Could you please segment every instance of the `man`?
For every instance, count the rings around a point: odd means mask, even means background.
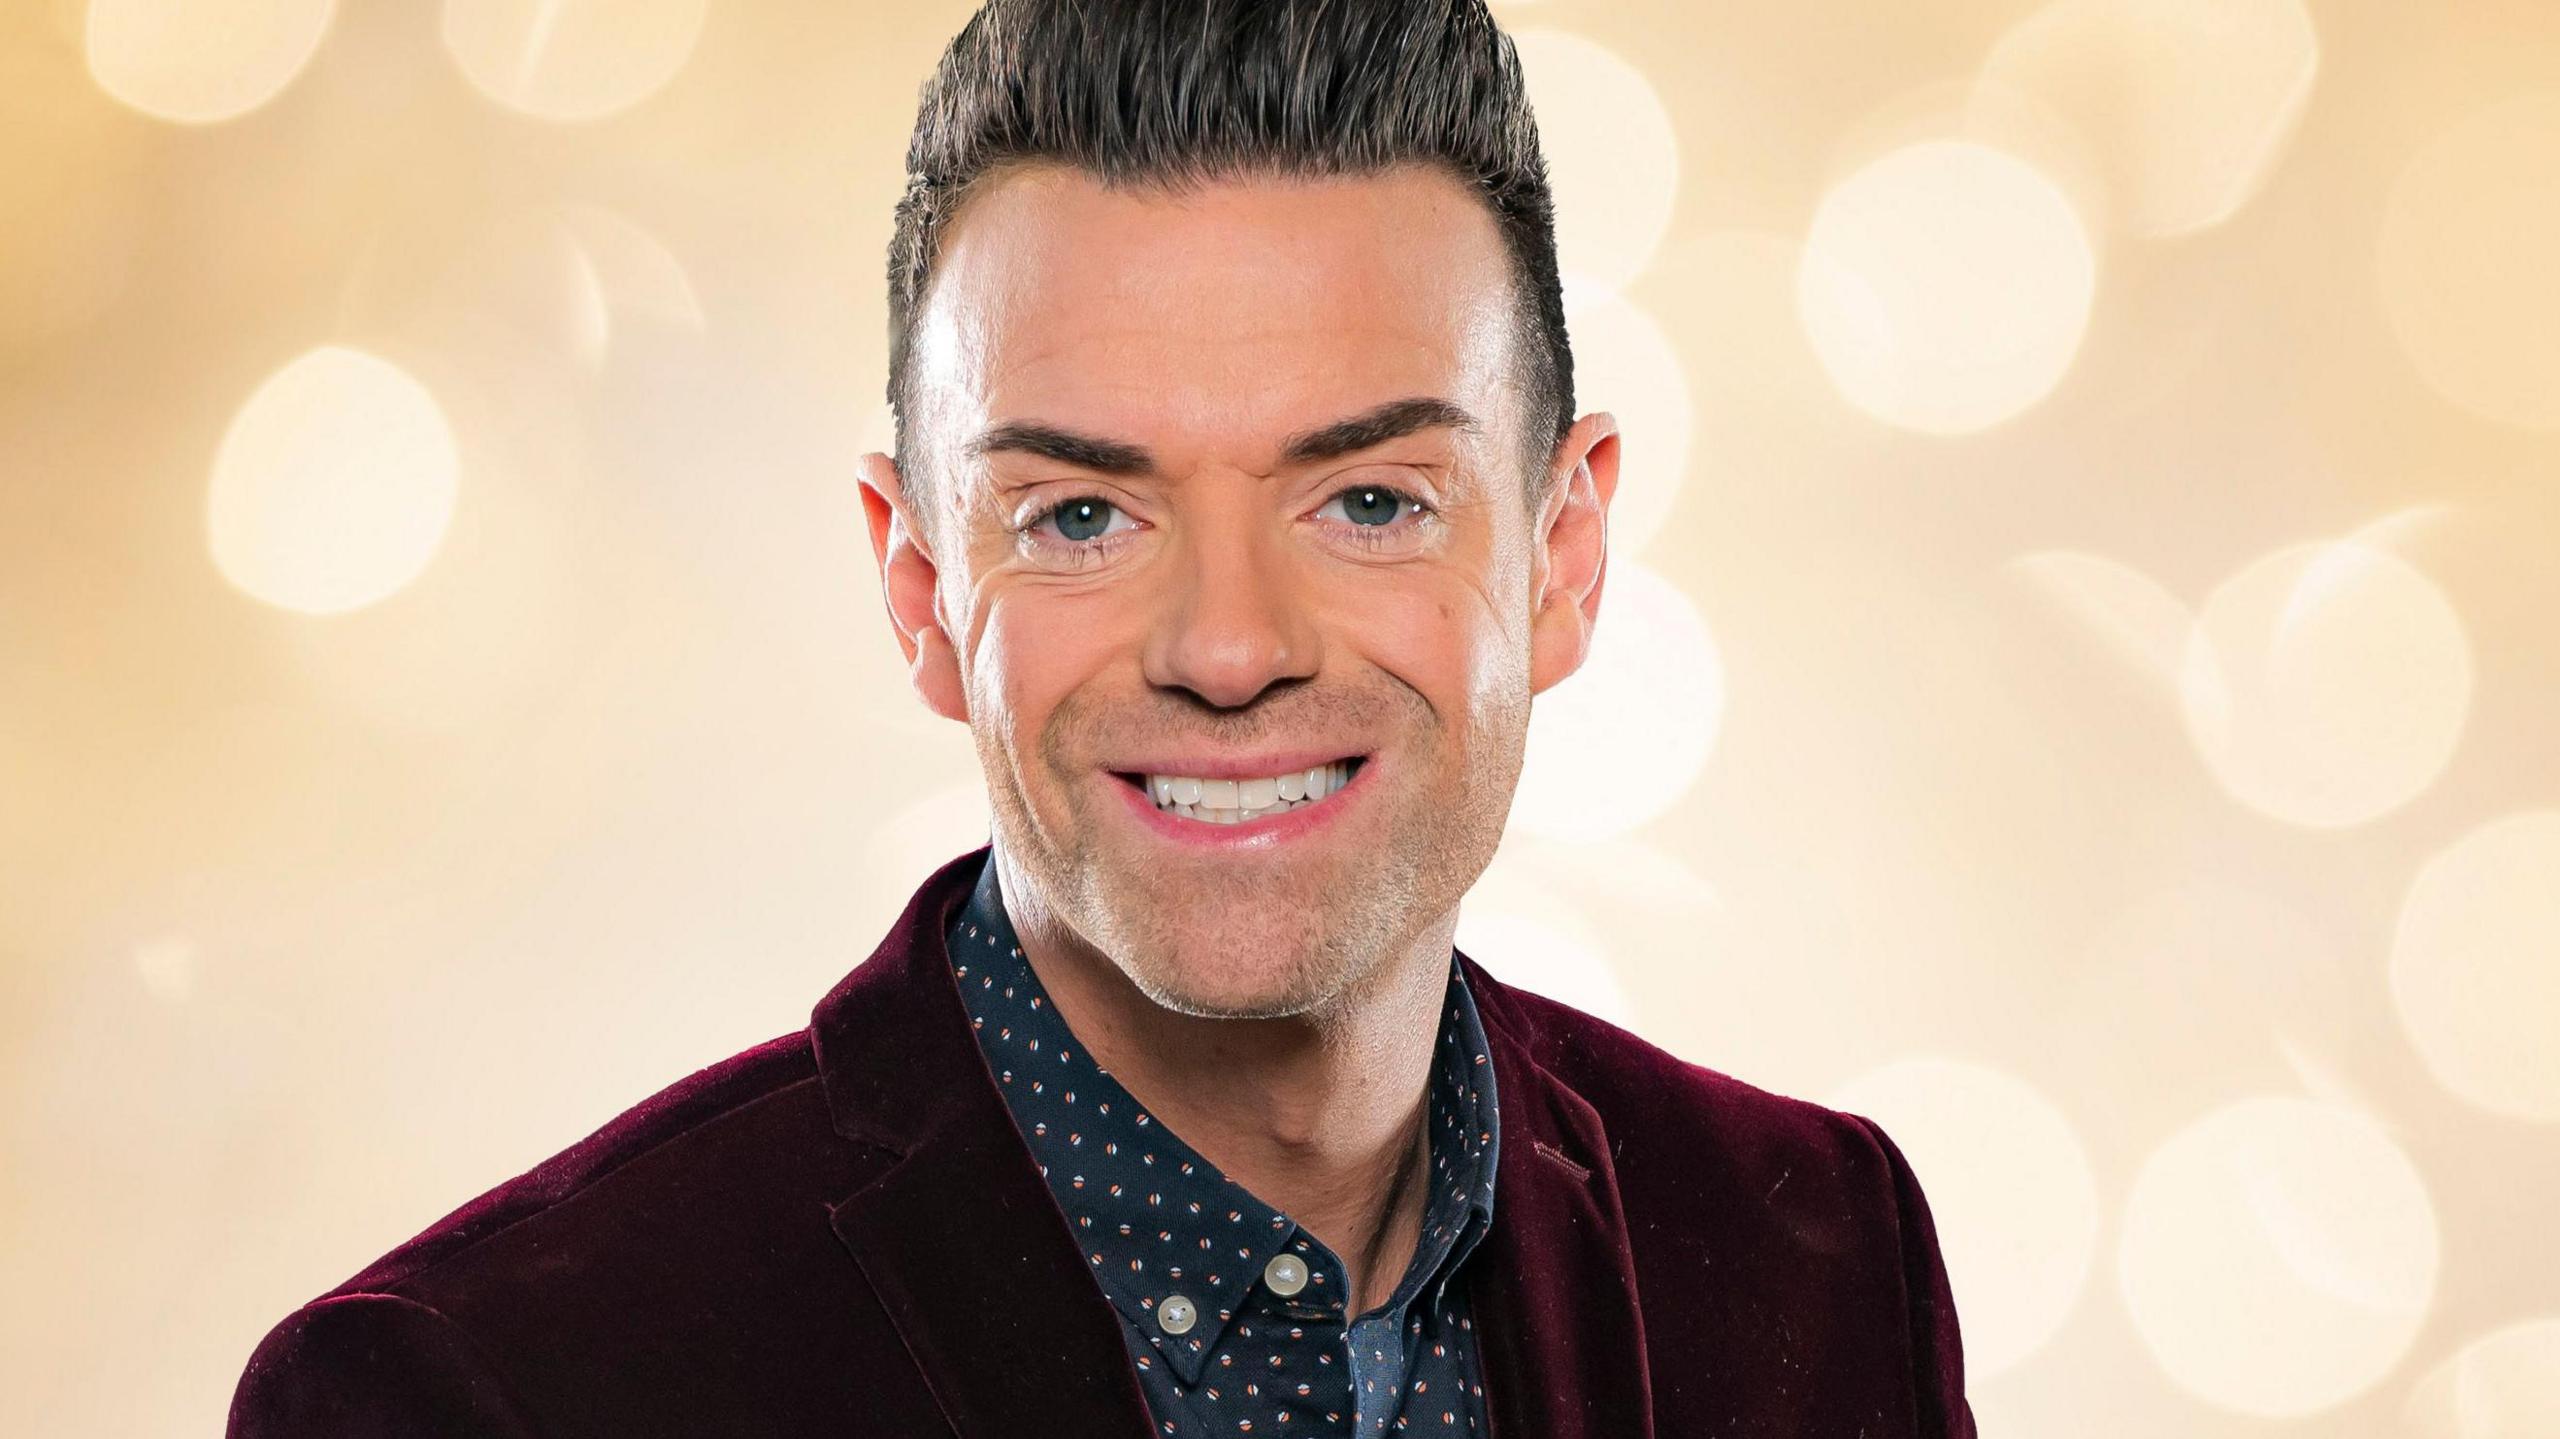
[[[1516,1436],[1971,1436],[1955,1315],[1921,1188],[1872,1123],[1750,1088],[1494,978],[1452,949],[1459,902],[1494,854],[1522,758],[1531,699],[1580,665],[1600,608],[1619,442],[1606,413],[1573,418],[1548,192],[1515,56],[1477,0],[989,0],[925,88],[889,270],[898,457],[865,456],[860,481],[888,613],[925,704],[973,733],[993,802],[993,842],[929,877],[880,948],[817,1006],[812,1025],[684,1080],[285,1319],[252,1358],[231,1414],[234,1434],[1093,1436],[1467,1432]]]

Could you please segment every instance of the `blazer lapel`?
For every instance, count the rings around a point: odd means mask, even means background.
[[[960,1439],[1014,1439],[1033,1433],[1064,1439],[1141,1439],[1151,1427],[1114,1310],[1103,1296],[985,1068],[949,968],[944,938],[989,852],[983,847],[944,866],[925,881],[878,950],[818,1005],[812,1027],[822,1085],[838,1132],[899,1157],[832,1210],[833,1229],[876,1292]]]
[[[875,1290],[960,1439],[1140,1439],[1152,1430],[1118,1324],[986,1070],[950,972],[944,937],[989,854],[984,846],[945,865],[924,882],[877,951],[818,1005],[811,1025],[822,1085],[838,1132],[896,1156],[880,1174],[833,1208],[833,1229]],[[1596,1110],[1538,1062],[1536,1029],[1499,983],[1460,953],[1484,1023],[1501,1107],[1495,1222],[1467,1269],[1493,1433],[1503,1439],[1653,1439],[1650,1386],[1636,1285],[1608,1138]]]
[[[1650,1439],[1654,1431],[1644,1333],[1625,1223],[1606,1131],[1594,1107],[1539,1064],[1530,1027],[1499,983],[1461,953],[1459,959],[1478,1002],[1495,1073],[1501,1127],[1493,1224],[1469,1269],[1469,1293],[1481,1352],[1491,1431],[1502,1439]]]

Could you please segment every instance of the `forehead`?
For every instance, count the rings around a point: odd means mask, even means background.
[[[1485,204],[1453,177],[1416,165],[1356,178],[1226,180],[1176,195],[1152,187],[1114,190],[1082,171],[1042,164],[1002,176],[973,196],[945,235],[912,353],[919,396],[964,438],[992,423],[1033,419],[1144,442],[1174,468],[1212,461],[1265,469],[1281,437],[1397,399],[1431,395],[1455,401],[1485,419],[1488,433],[1508,433],[1511,279],[1499,232]]]

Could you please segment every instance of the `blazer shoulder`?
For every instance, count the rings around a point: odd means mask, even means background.
[[[226,1430],[231,1439],[299,1439],[322,1434],[341,1439],[380,1439],[419,1434],[470,1434],[502,1439],[525,1439],[536,1430],[473,1343],[433,1308],[398,1296],[359,1292],[323,1298],[296,1311],[273,1329],[252,1356],[235,1391]]]
[[[1618,1025],[1544,996],[1496,982],[1476,990],[1487,1027],[1502,1026],[1538,1066],[1592,1106],[1616,1147],[1622,1181],[1642,1188],[1651,1176],[1737,1187],[1836,1177],[1872,1203],[1891,1200],[1895,1161],[1872,1122],[1809,1100],[1784,1095],[1678,1056]]]
[[[496,1236],[547,1213],[607,1182],[614,1174],[639,1161],[704,1143],[768,1101],[804,1090],[815,1100],[816,1070],[809,1034],[799,1031],[772,1039],[694,1072],[627,1109],[582,1140],[469,1201],[385,1255],[322,1298],[397,1291],[432,1270],[459,1260]]]
[[[1760,1316],[1790,1308],[1824,1308],[1835,1333],[1862,1336],[1848,1348],[1867,1355],[1903,1351],[1915,1433],[1934,1439],[1973,1439],[1959,1323],[1929,1204],[1911,1164],[1880,1124],[1867,1117],[1775,1093],[1678,1057],[1616,1025],[1534,994],[1493,984],[1486,1027],[1501,1023],[1546,1074],[1592,1107],[1609,1139],[1609,1154],[1641,1269],[1681,1277],[1657,1291],[1676,1296],[1698,1292],[1684,1280],[1713,1268],[1719,1300]]]

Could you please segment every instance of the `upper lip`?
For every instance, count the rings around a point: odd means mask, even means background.
[[[1310,769],[1343,760],[1366,758],[1364,751],[1332,748],[1307,748],[1248,755],[1200,755],[1111,762],[1104,767],[1115,773],[1173,776],[1204,779],[1239,780],[1274,776]]]

